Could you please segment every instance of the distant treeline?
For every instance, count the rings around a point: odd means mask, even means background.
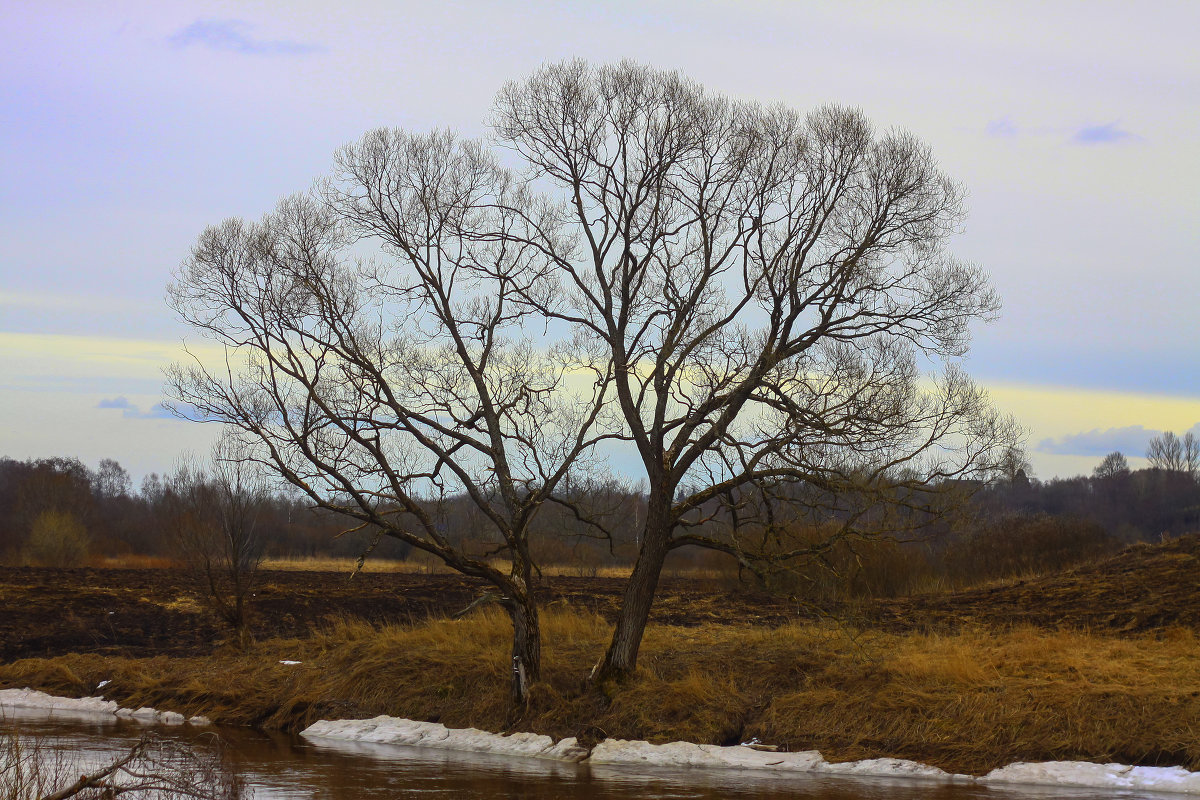
[[[176,541],[171,532],[168,509],[171,490],[165,478],[151,473],[135,491],[127,472],[116,461],[104,459],[94,471],[76,459],[58,458],[23,461],[0,459],[0,559],[9,564],[36,563],[53,560],[40,553],[47,541],[52,543],[66,535],[84,539],[82,551],[63,553],[64,566],[133,557],[172,560],[176,555]],[[363,546],[357,538],[335,537],[347,525],[332,515],[310,509],[307,504],[285,494],[276,494],[264,502],[259,510],[259,524],[268,544],[267,553],[276,556],[356,556]],[[381,542],[380,552],[392,558],[405,555]]]
[[[1114,453],[1094,475],[1038,481],[1027,477],[1024,468],[986,485],[960,485],[968,497],[954,514],[893,536],[881,529],[873,536],[850,537],[824,549],[810,564],[792,565],[786,576],[772,579],[777,588],[812,595],[892,595],[1060,568],[1113,551],[1127,544],[1200,530],[1200,481],[1188,464],[1131,471]],[[8,564],[97,565],[108,563],[169,563],[179,555],[172,527],[172,478],[151,474],[135,490],[126,471],[116,461],[103,460],[95,470],[72,458],[19,461],[0,457],[0,562]],[[579,503],[599,511],[604,530],[577,518],[574,511],[550,505],[538,519],[538,556],[542,564],[575,568],[582,574],[630,564],[636,552],[644,499],[638,492],[615,482],[574,488]],[[268,558],[355,558],[376,539],[370,529],[339,535],[350,526],[346,520],[285,492],[261,500],[257,523]],[[486,552],[485,525],[474,505],[450,498],[440,510],[448,536]],[[672,568],[708,570],[748,578],[735,559],[726,554],[685,548],[672,553]],[[792,541],[827,542],[830,526],[810,516],[793,524]],[[378,542],[371,557],[397,559],[422,557],[386,537]]]
[[[115,460],[105,459],[93,470],[73,457],[21,461],[0,457],[0,563],[61,566],[98,565],[121,558],[132,564],[170,561],[177,556],[174,504],[177,476],[148,475],[136,490],[127,471]],[[386,537],[378,541],[370,529],[347,532],[355,523],[323,509],[314,509],[306,499],[280,491],[259,502],[256,524],[267,558],[355,558],[371,547],[371,557],[402,560],[413,556],[408,546]],[[589,487],[592,500],[615,535],[599,539],[595,527],[573,518],[570,510],[549,508],[539,521],[542,544],[539,556],[545,563],[610,565],[632,559],[640,496],[613,485]],[[488,529],[475,505],[450,498],[442,512],[447,537],[455,541],[478,540],[481,550],[490,547],[481,534]]]

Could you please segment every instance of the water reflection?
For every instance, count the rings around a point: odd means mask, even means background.
[[[574,765],[556,762],[361,743],[322,742],[319,747],[300,738],[236,729],[220,731],[258,799],[317,798],[328,800],[419,798],[426,800],[520,800],[645,798],[649,800],[775,800],[969,800],[976,797],[1003,800],[1162,797],[1153,795],[1036,788],[1012,790],[895,779],[864,779],[841,776],[797,775],[780,776],[732,770],[676,770]],[[145,728],[132,721],[89,715],[12,711],[0,724],[0,735],[16,726],[29,734],[47,737],[50,747],[77,759],[80,768],[105,763],[132,746]],[[155,728],[157,732],[203,747],[212,747],[212,733],[201,728]]]

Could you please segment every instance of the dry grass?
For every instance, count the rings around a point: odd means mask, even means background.
[[[310,558],[277,558],[265,559],[260,566],[264,570],[272,570],[351,573],[355,570],[357,558],[312,557]],[[443,565],[415,561],[402,561],[387,559],[370,559],[363,564],[362,572],[379,573],[427,574],[450,574],[451,570]]]
[[[263,561],[261,569],[324,572],[354,572],[357,558],[312,557],[308,558],[272,558]],[[453,570],[441,563],[426,559],[413,558],[407,561],[380,559],[370,559],[365,562],[362,571],[375,573],[432,574],[458,574]],[[632,570],[630,566],[613,566],[558,564],[541,566],[541,575],[548,577],[582,577],[627,578]],[[667,571],[670,577],[711,578],[721,577],[725,573],[709,569],[683,569]],[[493,560],[492,565],[502,570],[508,570],[508,562]]]
[[[117,556],[94,556],[88,559],[87,565],[94,568],[113,569],[171,569],[178,568],[182,565],[176,560],[166,557],[132,554]]]
[[[378,628],[349,618],[308,639],[262,642],[245,651],[227,650],[206,658],[137,660],[80,655],[0,665],[0,686],[32,686],[55,692],[88,694],[100,680],[111,679],[105,694],[129,706],[148,705],[235,723],[297,729],[318,718],[367,717],[382,713],[494,730],[523,729],[551,734],[729,743],[754,736],[795,749],[819,749],[830,759],[894,756],[913,758],[954,770],[979,773],[1016,760],[1077,759],[1200,767],[1200,731],[1191,722],[1200,717],[1200,644],[1188,628],[1126,638],[1028,629],[1000,633],[973,631],[952,635],[861,633],[830,626],[650,628],[637,677],[624,684],[587,690],[581,680],[608,642],[609,626],[598,617],[559,607],[544,615],[545,673],[522,717],[515,718],[506,705],[509,621],[494,608],[467,619]],[[279,665],[281,659],[302,660],[301,666]]]

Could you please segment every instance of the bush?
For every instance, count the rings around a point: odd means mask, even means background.
[[[1073,517],[1039,514],[1012,516],[995,521],[975,534],[956,541],[947,548],[944,554],[945,573],[960,585],[992,579],[1038,574],[1066,569],[1087,561],[1116,552],[1121,547],[1121,541],[1094,521]]]
[[[813,554],[776,565],[765,574],[761,587],[773,593],[789,595],[812,602],[894,597],[909,594],[929,584],[934,577],[926,544],[919,539],[889,534],[844,534],[835,522],[822,525],[797,523],[781,528],[774,546],[778,552],[810,549]],[[748,581],[753,577],[747,572],[737,570],[737,581]],[[729,582],[737,565],[729,558]]]
[[[79,566],[86,562],[89,554],[90,538],[82,523],[71,513],[58,511],[44,511],[35,518],[24,550],[24,560],[30,565],[57,567],[68,567]]]

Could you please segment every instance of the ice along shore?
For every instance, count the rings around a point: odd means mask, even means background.
[[[657,745],[642,741],[607,739],[589,749],[568,738],[557,741],[548,736],[524,732],[503,735],[474,729],[454,729],[435,723],[381,716],[372,719],[317,721],[300,734],[319,746],[323,740],[373,743],[627,767],[725,769],[911,779],[987,785],[1035,785],[1123,791],[1145,791],[1200,796],[1200,773],[1177,767],[1146,767],[1085,762],[1021,762],[998,768],[980,777],[950,773],[933,766],[902,759],[882,758],[836,763],[826,762],[818,751],[784,753],[742,745],[727,747],[680,742]],[[148,723],[209,725],[205,717],[185,718],[182,714],[148,708],[126,709],[102,697],[66,698],[27,689],[0,690],[0,715],[6,709],[40,709],[51,713],[88,714],[129,718]]]

